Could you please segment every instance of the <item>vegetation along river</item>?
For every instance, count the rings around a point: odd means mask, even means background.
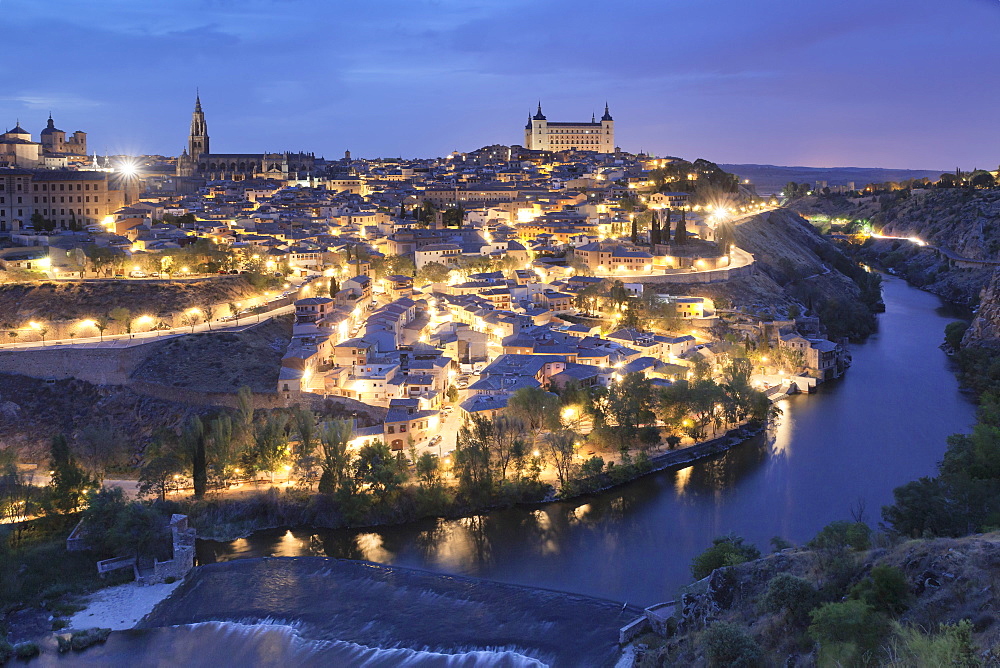
[[[878,523],[881,506],[891,502],[893,487],[933,472],[945,449],[947,435],[969,429],[974,419],[974,406],[962,395],[947,356],[939,349],[945,325],[958,317],[936,297],[888,276],[884,286],[886,312],[879,316],[879,331],[864,343],[852,346],[853,365],[842,380],[824,385],[816,395],[794,397],[779,404],[785,413],[769,438],[753,440],[716,459],[679,471],[656,474],[603,494],[531,508],[509,509],[466,519],[424,521],[407,525],[363,530],[269,530],[227,543],[200,540],[197,553],[201,564],[262,556],[322,556],[356,559],[559,590],[644,605],[674,598],[677,588],[690,580],[689,563],[719,535],[736,532],[767,552],[773,535],[803,543],[830,521],[850,518],[851,508],[863,499],[868,523]]]

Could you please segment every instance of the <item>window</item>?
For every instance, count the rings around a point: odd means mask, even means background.
[[[399,430],[400,433],[405,433],[406,431],[406,425],[400,425]]]
[[[395,427],[391,425],[390,424],[387,428],[387,432],[390,434],[394,434],[395,432]]]

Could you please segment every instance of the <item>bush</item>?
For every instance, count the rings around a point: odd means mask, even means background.
[[[105,642],[112,631],[107,628],[92,628],[84,631],[75,632],[71,635],[70,644],[73,651],[81,651],[93,645]]]
[[[962,321],[956,321],[948,324],[945,328],[945,342],[948,347],[955,351],[959,351],[964,336],[969,327],[969,323]]]
[[[957,625],[941,624],[937,633],[932,635],[926,634],[915,628],[897,627],[895,640],[889,648],[890,660],[887,665],[894,668],[902,668],[908,666],[948,666],[956,668],[970,668],[981,665],[976,656],[976,648],[972,641],[972,626],[968,620],[962,620]]]
[[[744,538],[732,535],[713,539],[713,545],[693,560],[691,568],[693,577],[697,580],[705,578],[718,568],[735,565],[761,557],[759,550],[752,545],[744,544]]]
[[[53,631],[57,631],[61,630],[65,628],[69,625],[69,620],[57,618],[52,620],[51,627]]]
[[[14,648],[5,638],[0,638],[0,665],[5,663],[14,656]]]
[[[831,645],[845,643],[853,645],[862,653],[874,649],[888,630],[887,620],[860,600],[849,600],[842,602],[827,603],[809,613],[812,621],[808,630],[811,637],[822,645]]]
[[[780,573],[770,580],[766,591],[760,601],[760,606],[765,612],[772,613],[784,612],[795,619],[802,619],[809,610],[815,605],[817,598],[817,590],[812,584],[803,578],[786,573]]]
[[[40,654],[40,648],[36,643],[28,641],[29,642],[23,642],[16,644],[13,648],[15,656],[20,659],[29,659]]]
[[[825,527],[811,540],[807,544],[809,548],[832,550],[848,548],[859,551],[870,549],[871,545],[871,528],[861,522],[851,522],[840,520],[830,523]]]
[[[759,645],[746,629],[736,624],[725,622],[717,622],[707,629],[702,638],[702,648],[710,666],[724,666],[728,668],[749,668],[762,665],[763,653]]]
[[[901,614],[909,607],[910,591],[905,575],[900,569],[885,565],[877,565],[872,570],[870,575],[855,585],[851,590],[851,597],[860,600],[876,611],[896,615]]]

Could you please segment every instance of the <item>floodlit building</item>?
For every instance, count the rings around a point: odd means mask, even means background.
[[[583,151],[594,151],[600,153],[611,153],[615,152],[614,133],[614,122],[606,103],[604,114],[599,121],[592,115],[591,122],[549,122],[543,113],[539,102],[535,116],[529,115],[524,131],[524,147],[533,150],[556,151],[574,150]]]

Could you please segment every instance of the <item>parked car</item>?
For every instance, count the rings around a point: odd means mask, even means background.
[[[140,270],[134,270],[129,272],[129,278],[144,278],[147,276],[146,273]]]

